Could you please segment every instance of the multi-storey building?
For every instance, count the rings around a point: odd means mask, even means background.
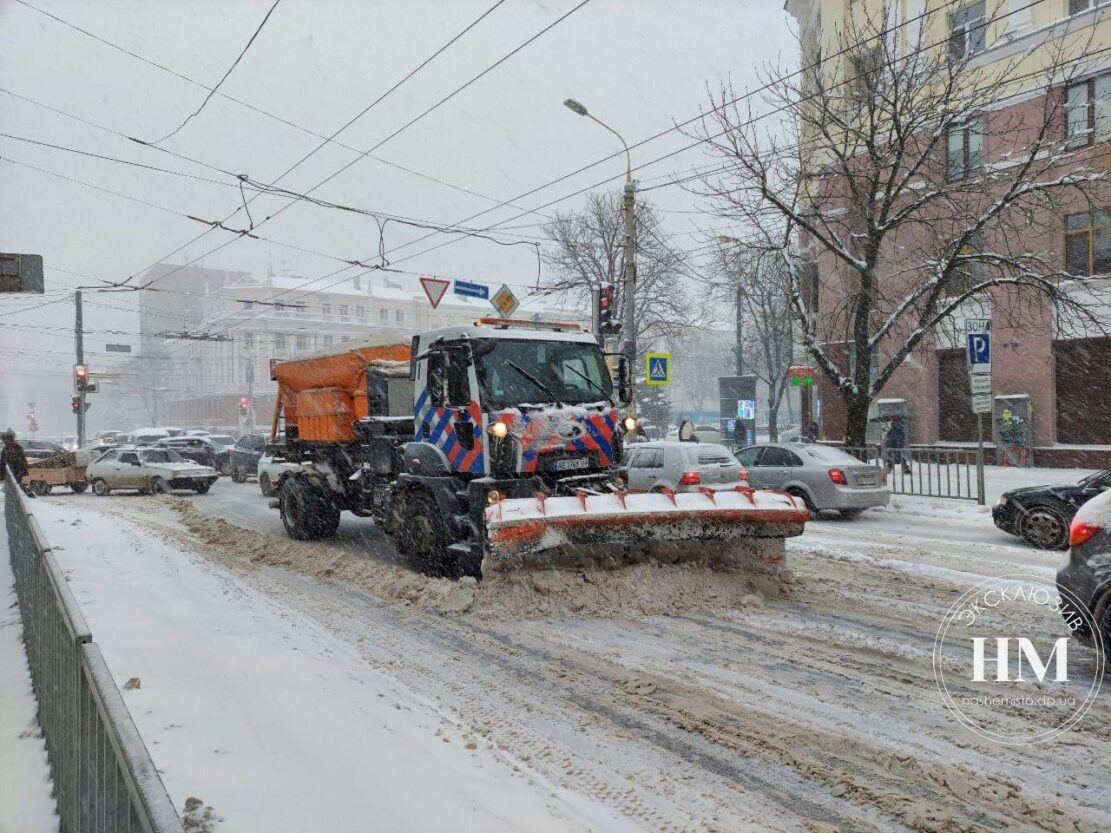
[[[1005,137],[1009,125],[1037,122],[1045,112],[1059,113],[1049,127],[1062,159],[1047,175],[1060,176],[1075,170],[1106,172],[1111,160],[1111,2],[1101,0],[975,0],[787,0],[786,7],[799,23],[803,64],[837,53],[841,34],[867,18],[884,21],[892,36],[910,42],[915,25],[929,27],[918,43],[931,43],[989,76],[998,71],[998,98],[946,136],[941,151],[949,179],[974,180],[985,168],[1010,165],[1014,136]],[[1019,314],[993,290],[955,313],[950,328],[939,328],[912,352],[882,389],[879,398],[904,402],[909,416],[910,440],[916,444],[965,443],[976,439],[976,418],[972,412],[965,349],[961,339],[962,317],[990,319],[993,336],[992,396],[1025,398],[1029,404],[1036,461],[1042,464],[1105,464],[1111,442],[1111,387],[1106,384],[1106,368],[1111,366],[1111,339],[1100,325],[1080,320],[1063,322],[1043,300],[1028,298]],[[1111,294],[1111,202],[1093,204],[1080,192],[1066,197],[1052,210],[1032,206],[1037,231],[1023,242],[1029,250],[1042,253],[1062,271],[1088,279],[1069,289],[1103,319]],[[813,257],[817,272],[808,301],[819,315],[844,302],[846,289],[835,258],[802,236],[801,254]],[[828,379],[818,381],[823,436],[834,440],[844,436],[847,417],[843,400]],[[1081,74],[1048,78],[1037,71],[1064,57]],[[811,170],[821,170],[821,160],[811,160]],[[846,77],[861,67],[840,68]],[[903,294],[904,287],[892,286],[892,295]]]
[[[242,429],[246,423],[266,424],[275,404],[268,366],[272,358],[285,359],[340,347],[344,342],[373,330],[388,339],[407,343],[418,331],[472,322],[481,317],[497,315],[489,302],[448,292],[433,310],[416,277],[379,273],[352,278],[326,288],[314,289],[308,279],[295,275],[252,279],[249,273],[188,269],[189,285],[179,282],[180,271],[164,284],[171,292],[145,292],[140,312],[142,353],[121,367],[124,376],[114,386],[121,396],[117,421],[135,424],[170,424],[183,427]],[[519,318],[584,322],[585,311],[552,308],[529,299],[513,316]],[[160,264],[151,271],[152,278],[174,268]],[[250,408],[246,419],[241,419],[240,405],[245,397]],[[173,338],[183,333],[217,340]],[[517,287],[519,297],[528,289]]]

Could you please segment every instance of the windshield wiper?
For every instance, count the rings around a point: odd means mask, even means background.
[[[612,407],[616,407],[616,404],[611,395],[604,390],[601,386],[596,383],[587,376],[570,365],[564,365],[565,369],[569,370],[582,379],[589,385],[603,395]]]
[[[506,359],[505,363],[514,369],[525,378],[533,383],[539,389],[550,397],[556,405],[562,406],[561,402],[551,389],[532,374],[522,368],[513,361]]]

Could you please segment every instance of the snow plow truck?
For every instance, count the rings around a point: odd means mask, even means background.
[[[707,561],[736,550],[770,561],[782,560],[785,537],[799,534],[809,516],[804,506],[786,494],[748,489],[744,483],[686,493],[635,493],[627,490],[622,462],[626,440],[636,429],[636,420],[626,412],[630,397],[628,368],[619,360],[616,386],[596,338],[574,326],[483,318],[473,324],[422,332],[407,343],[384,343],[379,335],[348,341],[338,350],[270,364],[278,389],[270,439],[274,442],[284,418],[283,458],[297,466],[282,473],[273,507],[279,509],[287,534],[302,541],[335,535],[342,510],[374,519],[415,569],[437,576],[478,576],[517,567],[616,566],[647,559]]]

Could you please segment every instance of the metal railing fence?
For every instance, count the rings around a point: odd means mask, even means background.
[[[4,476],[5,520],[28,661],[52,774],[62,833],[182,833],[183,827],[126,706],[44,536],[12,476]]]
[[[982,459],[977,450],[926,448],[885,449],[878,445],[859,447],[837,446],[864,463],[887,468],[887,483],[893,494],[899,494],[971,500],[984,504],[984,493]]]

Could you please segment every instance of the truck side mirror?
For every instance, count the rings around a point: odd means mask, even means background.
[[[628,363],[625,356],[623,355],[618,358],[617,366],[618,388],[618,398],[620,403],[626,406],[630,404],[632,400],[632,393],[630,383]]]

